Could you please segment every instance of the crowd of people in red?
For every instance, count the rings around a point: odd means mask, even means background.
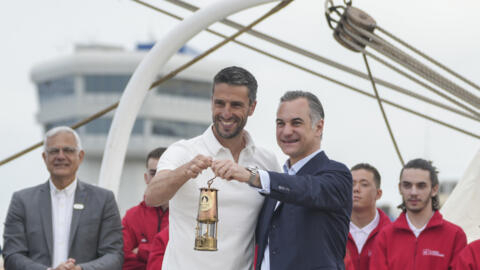
[[[438,195],[439,183],[436,169],[431,162],[421,159],[414,159],[406,164],[400,173],[399,191],[402,196],[401,213],[393,222],[382,210],[376,207],[376,201],[382,197],[381,177],[376,168],[366,163],[357,164],[351,168],[353,183],[353,208],[344,262],[346,270],[368,270],[440,269],[469,270],[480,269],[480,239],[468,245],[465,233],[460,227],[444,219],[440,213]],[[168,240],[168,204],[156,207],[147,207],[143,201],[128,211],[122,221],[123,228],[125,261],[124,259],[123,270],[160,269]],[[152,151],[147,158],[147,171],[144,177],[147,184],[155,174],[156,165],[163,150],[159,148]]]
[[[363,270],[443,269],[470,270],[479,269],[480,241],[476,241],[467,246],[466,235],[460,227],[444,219],[438,210],[440,206],[438,197],[439,183],[436,169],[431,162],[421,159],[414,159],[406,164],[400,172],[399,191],[403,200],[400,206],[402,213],[392,223],[381,210],[376,208],[376,202],[381,196],[382,192],[380,188],[380,175],[374,167],[368,164],[358,164],[351,169],[353,178],[353,207],[345,261],[346,270]]]

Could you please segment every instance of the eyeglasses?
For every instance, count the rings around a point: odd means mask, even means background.
[[[65,155],[72,155],[77,152],[77,148],[66,146],[68,147],[58,148],[54,147],[48,148],[46,149],[46,153],[49,155],[55,156],[59,154],[61,150]]]

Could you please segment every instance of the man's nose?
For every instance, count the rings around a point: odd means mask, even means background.
[[[60,148],[58,154],[56,156],[57,159],[65,159],[65,151],[64,153],[63,149]]]
[[[221,112],[221,116],[226,119],[230,118],[232,116],[232,112],[231,107],[228,103],[222,110]]]
[[[289,124],[285,124],[284,128],[283,129],[283,134],[286,135],[291,135],[293,133],[293,129],[291,125]]]

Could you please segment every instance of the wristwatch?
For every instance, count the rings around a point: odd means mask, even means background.
[[[258,169],[255,167],[247,167],[246,169],[250,172],[250,176],[248,180],[248,183],[250,186],[258,188],[258,186],[254,185],[254,181],[256,180],[256,176],[258,175]]]

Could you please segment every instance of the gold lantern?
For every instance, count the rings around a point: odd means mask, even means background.
[[[196,231],[195,244],[194,249],[202,251],[217,251],[217,232],[218,216],[217,193],[218,190],[210,187],[215,177],[208,181],[208,188],[200,188],[199,206],[198,210]]]

